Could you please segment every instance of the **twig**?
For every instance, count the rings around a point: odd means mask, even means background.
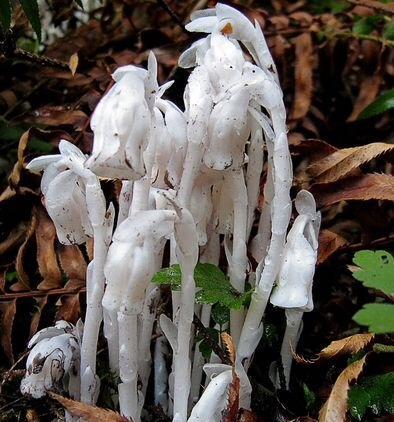
[[[393,233],[383,237],[379,238],[367,243],[368,242],[362,242],[348,245],[344,245],[343,247],[338,249],[338,252],[358,251],[364,249],[368,247],[368,248],[381,246],[394,242],[394,235]]]
[[[363,6],[374,9],[383,11],[390,14],[394,14],[394,8],[392,4],[385,4],[378,1],[370,0],[348,0],[346,1],[350,3],[359,6]]]
[[[226,352],[224,350],[212,337],[209,332],[206,328],[202,323],[198,317],[194,314],[193,321],[194,324],[203,337],[205,342],[209,345],[215,354],[220,358],[223,363],[230,365],[232,365],[232,363]]]
[[[4,54],[6,58],[13,58],[22,60],[37,64],[41,66],[44,66],[58,68],[64,70],[70,70],[69,66],[67,63],[45,56],[34,54],[18,48],[11,52],[7,52],[7,54]]]
[[[331,38],[351,38],[363,40],[368,40],[377,42],[390,47],[394,47],[394,41],[386,39],[376,36],[372,35],[360,34],[348,31],[344,31],[342,32],[337,32],[333,34],[330,35]]]
[[[174,10],[170,7],[166,1],[167,0],[157,0],[157,1],[162,8],[168,13],[176,24],[181,28],[183,32],[189,35],[189,33],[185,28],[182,21],[181,20]]]
[[[38,297],[45,296],[51,296],[82,293],[86,292],[86,288],[84,287],[82,288],[70,289],[64,288],[49,290],[48,291],[42,290],[36,290],[24,292],[8,293],[0,295],[0,301],[4,300],[8,300],[22,298]]]

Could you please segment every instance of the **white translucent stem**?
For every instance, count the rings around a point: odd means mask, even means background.
[[[178,324],[178,346],[175,353],[174,366],[174,422],[186,422],[187,418],[187,409],[190,386],[191,365],[189,357],[191,328],[193,319],[195,292],[195,285],[193,271],[189,272],[182,272],[182,280],[180,310],[180,314]]]
[[[137,384],[138,376],[138,365],[137,361],[138,347],[138,312],[129,313],[124,309],[118,313],[119,337],[119,359],[121,384],[118,385],[119,397],[120,413],[125,416],[131,418],[135,422],[140,422],[138,392],[138,388]]]
[[[199,344],[196,343],[194,353],[192,370],[191,381],[191,391],[189,401],[189,408],[191,408],[198,400],[200,396],[201,383],[204,363],[204,358],[201,353],[199,349]],[[204,305],[202,306],[200,319],[204,327],[209,327],[211,311],[211,305]]]
[[[168,374],[166,362],[166,356],[168,356],[168,350],[167,341],[163,335],[160,335],[156,340],[155,344],[154,355],[154,401],[155,405],[160,405],[166,414],[168,407],[168,397],[167,393],[168,383]]]
[[[202,150],[202,145],[193,142],[189,142],[182,176],[180,184],[179,195],[179,201],[181,205],[187,207],[185,208],[190,208],[190,204],[192,192],[194,187],[195,181],[199,172],[203,153]]]
[[[228,387],[232,380],[232,370],[228,370],[221,373],[211,380],[208,385],[203,394],[193,409],[188,422],[216,421],[223,410],[223,405],[226,405],[227,399],[226,394]]]
[[[231,172],[228,177],[232,177],[233,206],[234,212],[233,235],[233,243],[231,261],[229,267],[229,272],[230,282],[234,288],[243,293],[245,286],[245,281],[247,265],[246,237],[247,225],[247,204],[248,202],[247,191],[244,178],[243,169],[235,172]],[[244,318],[244,310],[230,310],[230,331],[235,345],[237,345],[240,337]]]
[[[156,310],[160,295],[160,290],[156,285],[152,284],[148,287],[146,294],[141,319],[141,330],[139,334],[138,357],[139,357],[138,370],[142,387],[142,392],[145,397],[151,369],[151,354],[150,347],[153,328],[156,316]]]
[[[133,192],[131,205],[130,209],[130,213],[149,209],[149,199],[150,183],[148,177],[144,175],[144,177],[134,182],[133,187]]]
[[[271,228],[272,234],[270,243],[267,255],[264,260],[264,267],[259,281],[252,296],[251,303],[247,313],[240,340],[237,354],[242,363],[245,359],[249,360],[258,344],[262,334],[262,327],[261,323],[271,291],[279,270],[288,225],[291,214],[291,203],[289,194],[292,178],[292,170],[286,134],[285,119],[285,114],[283,106],[270,111],[275,137],[273,157],[273,165],[274,195],[271,212],[272,222]]]
[[[261,174],[264,162],[263,139],[262,129],[254,122],[252,129],[251,142],[248,151],[249,162],[248,163],[246,175],[246,182],[248,198],[248,213],[247,234],[247,238],[249,238],[255,215],[255,210],[258,204],[258,200],[260,191],[260,182]]]
[[[93,183],[87,183],[87,200],[89,215],[93,227],[94,241],[93,261],[89,265],[87,273],[87,290],[86,299],[87,305],[81,349],[81,401],[90,404],[95,404],[98,397],[100,385],[100,381],[96,374],[96,367],[97,345],[100,327],[103,316],[102,301],[105,285],[104,266],[108,248],[108,230],[105,224],[105,200],[99,184],[98,179]]]
[[[296,309],[285,309],[286,317],[286,328],[285,333],[283,339],[281,350],[281,356],[284,374],[286,382],[286,388],[289,389],[290,380],[290,376],[293,357],[291,352],[296,351],[297,344],[299,339],[302,320],[303,315],[303,311]],[[279,376],[277,376],[277,388],[280,388]]]
[[[117,226],[119,226],[128,216],[133,196],[133,181],[122,181],[122,186],[121,191],[119,197],[119,211],[118,215]]]

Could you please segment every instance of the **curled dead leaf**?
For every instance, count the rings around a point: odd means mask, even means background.
[[[344,177],[354,170],[362,165],[383,154],[394,151],[394,144],[384,143],[372,143],[364,146],[343,149],[336,151],[324,158],[310,165],[308,169],[309,174],[319,183],[328,183],[336,181]]]
[[[78,53],[73,53],[75,54],[72,54],[69,60],[69,63],[68,63],[72,76],[74,76],[76,72],[78,66],[79,60]]]
[[[372,76],[365,78],[361,83],[359,94],[356,100],[351,114],[346,121],[351,122],[356,121],[360,114],[367,106],[373,102],[379,93],[379,89],[382,81],[382,75],[379,71]]]
[[[311,192],[315,197],[319,207],[325,207],[342,201],[357,200],[383,200],[394,201],[394,176],[385,174],[365,174],[360,177],[355,177],[347,179],[340,183],[320,184],[316,184],[311,187]]]
[[[60,288],[62,284],[62,275],[58,264],[55,247],[56,237],[56,231],[53,223],[45,211],[41,206],[34,209],[37,217],[38,223],[36,231],[37,256],[37,260],[40,273],[44,280],[38,286],[38,290],[48,290]]]
[[[14,319],[16,312],[16,299],[11,300],[3,301],[0,302],[0,316],[1,314],[0,323],[1,328],[0,333],[0,341],[3,349],[6,356],[13,365],[14,359],[12,343],[12,331]]]
[[[57,401],[70,413],[74,416],[80,417],[87,422],[132,422],[132,420],[121,415],[113,411],[100,408],[96,406],[92,406],[87,404],[63,397],[63,396],[50,392],[48,393],[51,397]]]
[[[348,241],[341,236],[329,230],[324,229],[319,234],[319,244],[317,264],[318,266],[328,260],[334,253],[348,244]]]
[[[314,49],[312,41],[312,37],[310,33],[304,33],[295,38],[295,52],[296,58],[295,81],[295,94],[294,103],[290,118],[294,120],[301,119],[308,113],[311,103],[313,91],[313,70],[315,62]]]
[[[344,369],[338,377],[333,387],[328,399],[320,411],[319,416],[319,422],[345,422],[348,408],[347,404],[350,385],[357,380],[361,373],[366,362],[367,355],[361,359],[354,362]]]
[[[318,354],[316,358],[311,360],[308,360],[300,356],[295,354],[293,355],[296,362],[303,364],[314,364],[319,363],[323,361],[341,357],[347,355],[351,355],[359,352],[371,346],[374,342],[375,338],[375,334],[371,333],[366,333],[364,334],[358,334],[351,336],[347,337],[343,339],[332,342]]]

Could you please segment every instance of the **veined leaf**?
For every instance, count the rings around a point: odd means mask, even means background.
[[[394,294],[394,257],[389,253],[385,251],[374,251],[367,250],[356,252],[356,253],[352,261],[360,268],[353,272],[353,277],[362,282],[366,287],[380,290],[387,294],[391,295]]]
[[[383,94],[379,97],[371,104],[365,108],[361,114],[360,113],[359,119],[364,119],[372,117],[383,113],[393,108],[394,108],[394,89],[391,89]]]
[[[389,21],[384,27],[383,33],[383,37],[388,40],[394,40],[394,20]]]
[[[333,387],[329,397],[325,404],[319,412],[319,422],[340,422],[345,421],[348,407],[348,394],[351,383],[357,380],[364,367],[366,360],[366,355],[363,358],[351,364],[340,373]]]
[[[242,293],[233,288],[230,283],[229,279],[216,265],[205,263],[198,263],[195,269],[194,275],[196,287],[200,289],[196,294],[196,299],[197,303],[212,304],[218,303],[228,308],[236,309],[240,309],[249,298],[252,291]],[[171,289],[176,290],[180,289],[182,276],[180,268],[178,264],[162,269],[153,277],[152,282],[161,285],[170,285]]]
[[[38,40],[41,41],[41,24],[40,20],[38,4],[37,0],[19,0],[22,7],[29,21],[37,35]]]
[[[364,305],[364,307],[353,316],[353,320],[357,322],[358,324],[368,326],[369,331],[373,332],[377,334],[382,333],[394,333],[394,304],[380,303],[371,303]]]
[[[353,27],[353,32],[360,35],[367,35],[371,33],[376,27],[384,18],[382,15],[375,15],[371,16],[363,17],[358,20],[355,23]]]
[[[359,384],[352,387],[349,393],[349,406],[351,415],[357,420],[362,421],[368,410],[377,416],[384,414],[390,414],[394,413],[394,397],[393,393],[394,389],[394,371],[386,374],[368,377],[362,380]]]
[[[0,23],[3,28],[5,31],[9,29],[11,22],[11,12],[12,12],[10,0],[0,0]]]

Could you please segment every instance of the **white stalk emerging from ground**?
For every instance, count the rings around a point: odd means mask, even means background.
[[[286,381],[286,388],[289,388],[291,366],[292,362],[292,350],[295,351],[299,337],[303,313],[313,311],[312,286],[317,257],[318,239],[318,234],[320,226],[320,213],[316,211],[316,206],[313,196],[305,190],[299,192],[295,201],[296,209],[299,214],[287,236],[277,285],[273,291],[270,301],[273,305],[285,308],[287,324],[282,344],[281,353],[283,368]]]

